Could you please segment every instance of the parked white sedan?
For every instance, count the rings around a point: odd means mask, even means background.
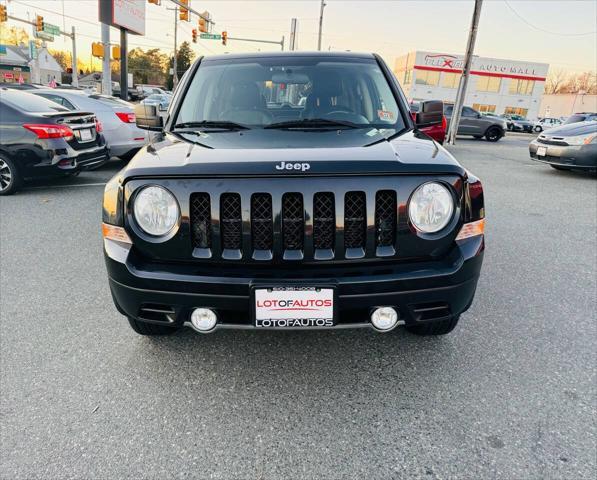
[[[116,156],[126,160],[131,158],[148,140],[147,132],[138,128],[135,122],[134,106],[128,102],[109,96],[90,93],[80,90],[52,89],[37,89],[30,92],[44,97],[66,107],[71,110],[80,110],[93,112],[101,123],[104,135],[112,156]]]
[[[541,118],[535,123],[534,130],[535,132],[539,133],[545,130],[559,126],[562,122],[560,119],[547,117],[545,118]]]

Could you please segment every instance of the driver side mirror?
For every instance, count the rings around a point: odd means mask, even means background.
[[[443,102],[437,100],[421,101],[419,110],[416,115],[416,119],[415,121],[417,128],[432,126],[441,124],[443,119]]]
[[[153,105],[146,105],[140,104],[135,106],[134,110],[136,118],[136,124],[138,128],[153,131],[163,131],[163,118],[159,115],[157,107]]]

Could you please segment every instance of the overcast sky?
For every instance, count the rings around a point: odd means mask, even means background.
[[[385,1],[361,0],[325,0],[323,49],[379,52],[393,68],[395,57],[416,49],[450,53],[463,53],[473,10],[473,0],[389,0]],[[475,53],[480,56],[550,63],[552,68],[580,71],[597,70],[597,1],[547,0],[484,0]],[[201,11],[208,10],[216,23],[215,34],[227,29],[229,36],[280,40],[284,34],[288,40],[291,17],[299,18],[299,49],[304,50],[316,49],[319,9],[319,0],[288,1],[282,0],[191,0],[191,6]],[[97,18],[97,0],[9,0],[8,14],[26,18],[28,11],[32,19],[36,13],[43,14],[45,21],[69,29],[73,24],[81,35],[77,47],[84,60],[89,60],[91,42],[100,38],[100,28]],[[131,36],[130,45],[146,48],[159,47],[170,53],[173,48],[174,14],[165,8],[174,6],[169,0],[162,0],[162,6],[147,5],[147,33],[145,37]],[[226,48],[217,41],[202,41],[192,46],[198,54],[223,53],[227,51],[254,51],[274,48],[254,43],[229,42]],[[191,30],[196,27],[196,17],[190,22],[179,23],[179,41],[191,40]],[[70,40],[55,40],[53,47],[70,50]],[[118,41],[118,31],[112,30],[112,41]]]

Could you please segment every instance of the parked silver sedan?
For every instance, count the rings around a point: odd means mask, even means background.
[[[71,110],[92,111],[101,122],[103,134],[112,156],[116,156],[126,160],[131,158],[148,140],[147,133],[136,126],[135,121],[134,106],[129,103],[114,97],[90,93],[78,90],[54,89],[37,89],[30,92],[44,97],[66,107]]]
[[[542,133],[529,144],[530,157],[534,160],[545,163],[558,170],[580,170],[597,171],[597,120],[566,125],[554,128]]]

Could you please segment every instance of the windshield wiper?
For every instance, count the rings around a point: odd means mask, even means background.
[[[226,121],[220,121],[204,120],[202,121],[196,121],[179,123],[174,126],[175,129],[196,128],[213,128],[225,130],[247,130],[251,128],[237,123]]]
[[[350,128],[366,128],[364,127],[352,122],[328,119],[302,119],[300,120],[286,121],[273,123],[262,128],[265,129],[274,129],[297,128],[315,128],[313,129],[322,128],[335,128],[339,127]]]

